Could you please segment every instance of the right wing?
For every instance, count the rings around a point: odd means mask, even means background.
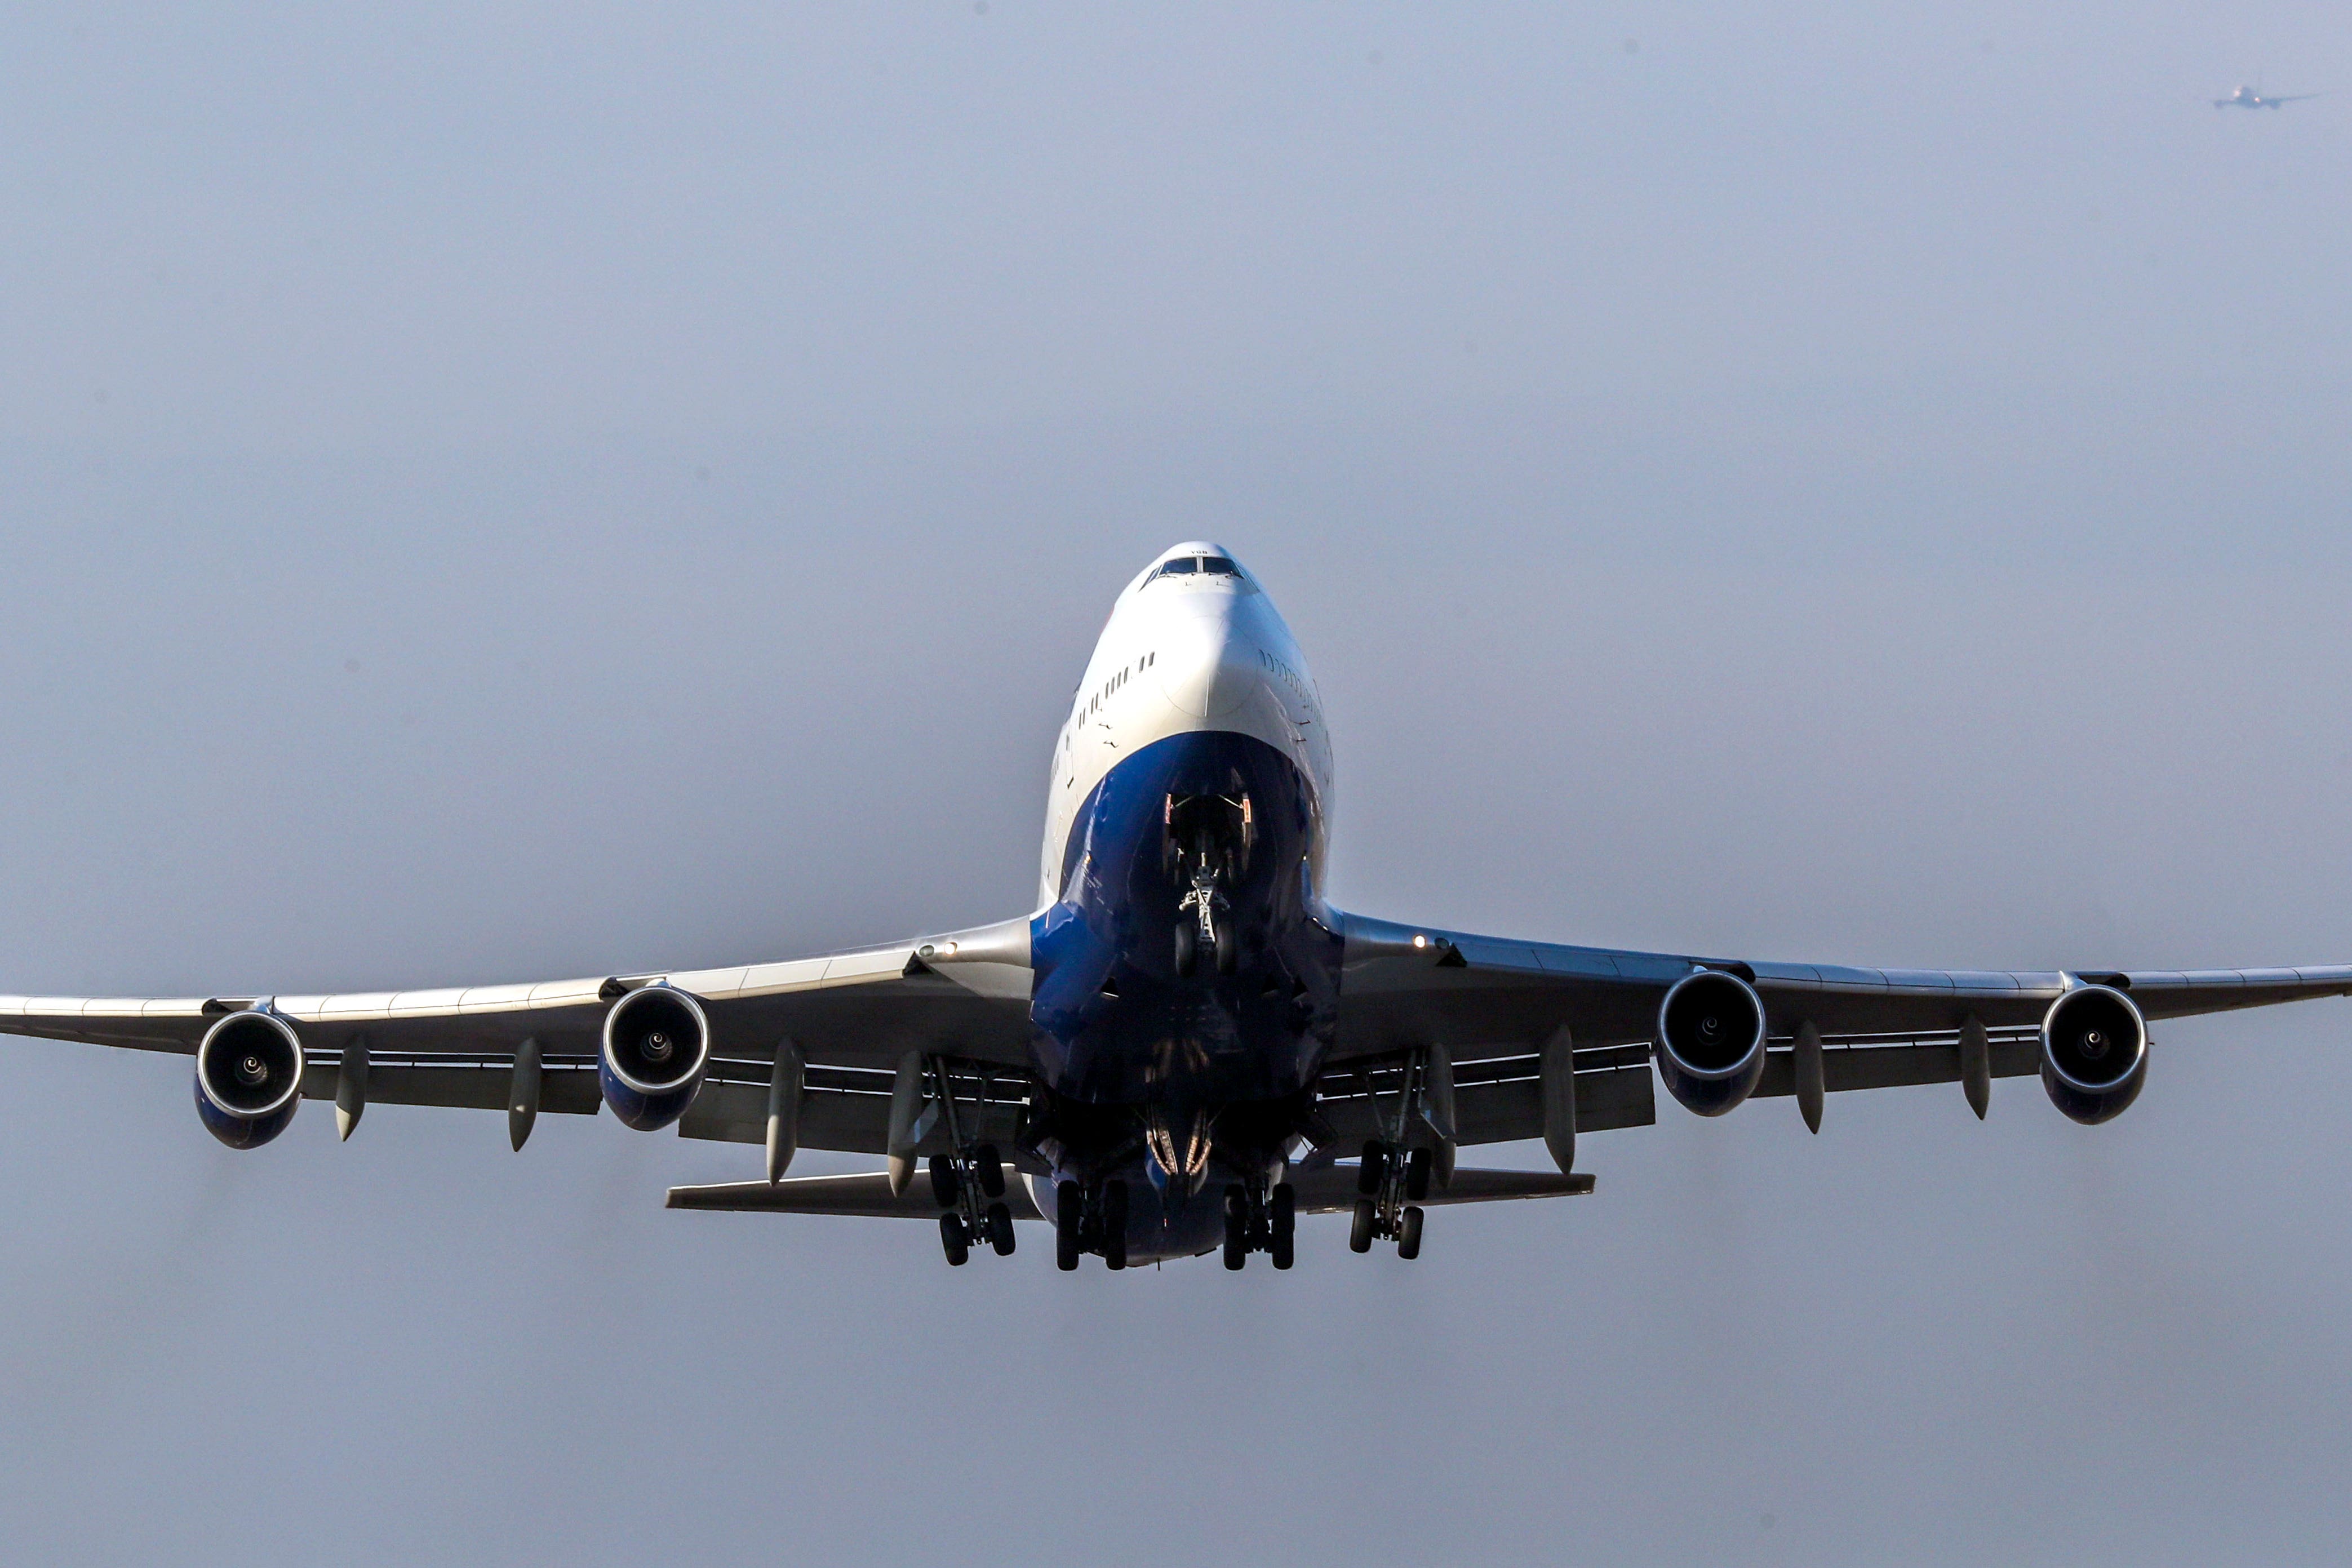
[[[614,1000],[660,980],[695,995],[709,1021],[713,1048],[703,1087],[680,1125],[686,1135],[759,1142],[764,1137],[768,1088],[780,1043],[790,1039],[807,1063],[800,1142],[803,1146],[875,1154],[886,1152],[891,1088],[898,1062],[911,1051],[954,1059],[958,1090],[973,1092],[983,1134],[1005,1139],[1028,1079],[1029,922],[1024,918],[899,944],[778,963],[442,990],[264,998],[112,998],[0,997],[0,1032],[190,1055],[223,1016],[267,1006],[291,1024],[303,1046],[305,1098],[335,1099],[345,1061],[366,1060],[366,1101],[500,1110],[509,1105],[519,1055],[528,1042],[541,1063],[538,1111],[593,1114],[602,1103],[595,1073],[604,1019]],[[936,1131],[920,1152],[945,1145]]]

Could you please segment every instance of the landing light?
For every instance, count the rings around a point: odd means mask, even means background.
[[[1429,941],[1425,936],[1417,934],[1412,937],[1412,946],[1416,948],[1423,948],[1427,946]]]

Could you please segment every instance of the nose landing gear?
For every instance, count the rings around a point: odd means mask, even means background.
[[[1289,1270],[1295,1260],[1296,1190],[1286,1181],[1267,1188],[1262,1184],[1231,1184],[1225,1192],[1223,1260],[1229,1270],[1242,1270],[1251,1251],[1267,1251],[1276,1270]]]
[[[1171,879],[1187,890],[1179,903],[1172,956],[1177,976],[1189,979],[1195,974],[1203,947],[1213,953],[1217,972],[1229,976],[1237,970],[1240,942],[1229,913],[1229,901],[1219,884],[1247,873],[1257,827],[1250,795],[1168,795],[1163,809],[1162,867]]]

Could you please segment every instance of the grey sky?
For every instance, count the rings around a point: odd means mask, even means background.
[[[229,992],[496,980],[773,956],[999,917],[1027,906],[1051,736],[1111,595],[1155,549],[1203,535],[1234,547],[1292,619],[1332,711],[1340,779],[1334,897],[1351,909],[1530,936],[1896,965],[2287,963],[2352,958],[2352,627],[2351,30],[2339,5],[1688,7],[1048,9],[891,8],[10,9],[0,26],[0,990]],[[1298,1270],[1056,1275],[1039,1244],[950,1273],[922,1228],[662,1212],[666,1183],[749,1176],[756,1154],[551,1117],[518,1158],[496,1117],[379,1106],[347,1146],[315,1105],[268,1150],[234,1155],[197,1127],[184,1062],[10,1040],[0,1226],[0,1527],[28,1557],[297,1562],[1197,1558],[1844,1562],[2335,1560],[2351,1520],[2352,1248],[2346,1004],[2161,1027],[2148,1092],[2123,1121],[2086,1132],[2010,1081],[1979,1127],[1952,1089],[1841,1098],[1813,1139],[1784,1102],[1586,1140],[1593,1198],[1439,1215],[1411,1267],[1303,1227]],[[2269,91],[2345,93],[2261,115],[2204,106],[2259,70]]]

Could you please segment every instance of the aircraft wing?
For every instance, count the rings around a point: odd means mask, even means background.
[[[1961,1082],[1961,1030],[1982,1026],[1993,1078],[2038,1073],[2040,1025],[2052,1004],[2069,988],[2088,983],[2120,988],[2150,1021],[2352,993],[2352,966],[2259,969],[2009,972],[1883,969],[1717,958],[1517,941],[1340,915],[1344,950],[1338,1042],[1317,1095],[1335,1150],[1371,1134],[1396,1094],[1409,1053],[1433,1044],[1444,1048],[1454,1084],[1455,1141],[1468,1145],[1541,1136],[1540,1052],[1565,1030],[1574,1060],[1576,1124],[1580,1132],[1649,1124],[1655,1119],[1650,1051],[1665,990],[1696,969],[1719,969],[1749,980],[1766,1008],[1768,1056],[1758,1098],[1797,1092],[1792,1045],[1806,1024],[1820,1037],[1826,1091]]]
[[[1027,919],[912,941],[785,962],[463,988],[341,995],[179,998],[0,997],[0,1032],[187,1054],[224,1016],[266,1006],[290,1023],[302,1045],[304,1098],[335,1099],[345,1059],[364,1060],[366,1102],[508,1109],[519,1054],[535,1054],[540,1065],[536,1111],[593,1114],[602,1104],[595,1072],[604,1019],[614,1001],[634,989],[664,981],[697,997],[711,1027],[711,1056],[702,1088],[680,1124],[684,1134],[757,1143],[764,1140],[768,1089],[780,1041],[791,1040],[806,1063],[801,1146],[883,1154],[893,1080],[898,1060],[912,1050],[950,1055],[986,1108],[985,1135],[1005,1137],[1026,1080],[1030,960]],[[996,1065],[1007,1069],[1003,1088],[984,1082]]]

